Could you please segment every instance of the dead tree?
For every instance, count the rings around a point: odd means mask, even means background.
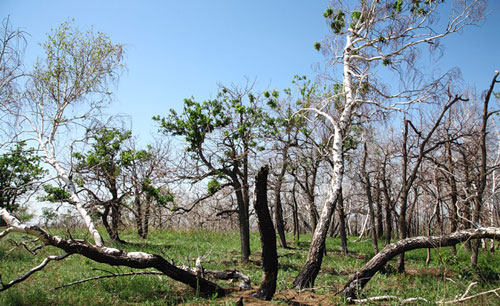
[[[377,254],[360,269],[345,285],[343,290],[338,293],[350,300],[356,298],[358,294],[378,271],[391,259],[400,254],[411,250],[425,248],[435,248],[453,246],[464,241],[481,239],[486,238],[500,240],[500,228],[494,227],[483,227],[479,228],[460,231],[442,236],[423,236],[404,239],[386,246],[382,251]]]
[[[255,189],[256,199],[254,205],[255,211],[257,215],[261,242],[262,246],[262,258],[264,274],[260,287],[254,295],[256,297],[263,300],[271,300],[276,290],[276,284],[278,269],[278,261],[276,245],[276,234],[268,208],[267,193],[267,180],[269,168],[266,166],[261,168],[256,177]]]
[[[30,226],[22,223],[10,214],[4,209],[0,209],[0,216],[8,225],[7,229],[0,233],[0,239],[12,232],[21,232],[39,238],[44,244],[53,246],[65,251],[68,254],[79,254],[94,261],[115,266],[126,266],[132,268],[142,269],[153,268],[176,280],[185,284],[195,289],[205,296],[225,296],[225,290],[218,285],[188,271],[179,268],[170,263],[159,255],[142,252],[128,252],[118,249],[95,245],[91,244],[87,241],[71,239],[69,240],[54,236],[38,226]],[[49,261],[55,258],[49,257]]]

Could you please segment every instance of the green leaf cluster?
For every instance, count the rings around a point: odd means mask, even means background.
[[[15,211],[19,208],[18,201],[20,197],[33,189],[33,183],[42,178],[46,171],[40,166],[40,158],[33,149],[25,149],[26,143],[22,141],[17,143],[7,152],[1,155],[0,156],[0,207],[5,208],[11,212]]]
[[[168,190],[158,188],[152,185],[150,180],[151,179],[147,178],[143,181],[142,185],[142,189],[146,194],[146,196],[155,199],[158,204],[164,206],[168,204],[169,203],[173,203],[175,198],[175,196]]]
[[[332,29],[335,34],[340,34],[345,26],[345,13],[341,10],[335,10],[332,8],[327,8],[323,14],[324,17],[329,20],[331,29]]]
[[[46,201],[54,203],[68,202],[67,203],[71,202],[71,197],[70,193],[63,188],[57,187],[50,185],[45,185],[44,184],[43,189],[46,194],[47,195],[40,196],[39,195],[38,200],[42,201]]]

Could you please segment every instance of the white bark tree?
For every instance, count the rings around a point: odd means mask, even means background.
[[[333,5],[325,11],[324,15],[330,24],[334,35],[315,47],[331,55],[327,66],[335,72],[342,71],[342,76],[335,86],[335,94],[316,107],[305,109],[327,118],[334,131],[332,135],[331,158],[333,162],[333,173],[327,198],[324,202],[318,225],[313,235],[306,263],[292,285],[296,288],[312,287],[321,265],[329,224],[342,188],[344,170],[343,141],[348,134],[353,117],[360,108],[373,106],[374,111],[383,110],[406,110],[410,106],[418,102],[429,102],[438,101],[451,86],[449,74],[436,79],[425,80],[414,63],[424,51],[423,47],[428,46],[431,53],[438,48],[440,39],[479,21],[485,8],[486,0],[460,0],[452,2],[447,24],[440,28],[436,21],[443,1],[361,0],[348,7],[342,1],[334,1]],[[388,86],[384,86],[377,73],[394,73],[400,80],[401,89],[393,90]],[[328,111],[334,105],[335,112]],[[402,233],[403,238],[407,237]]]
[[[122,45],[112,43],[106,35],[90,31],[83,33],[73,27],[71,23],[67,22],[48,35],[48,40],[42,45],[45,52],[44,58],[39,58],[32,72],[28,76],[23,98],[17,103],[6,104],[2,105],[2,111],[4,115],[18,118],[19,122],[20,134],[29,141],[37,143],[45,161],[55,172],[57,176],[66,186],[71,196],[71,202],[78,211],[82,219],[92,236],[97,246],[103,246],[102,239],[80,197],[71,173],[71,165],[63,162],[71,159],[70,154],[64,158],[63,154],[72,153],[62,145],[76,134],[89,125],[110,97],[109,82],[117,79],[122,65]],[[69,145],[70,149],[75,142]]]

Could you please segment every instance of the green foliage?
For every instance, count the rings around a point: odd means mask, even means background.
[[[195,152],[201,147],[205,140],[205,136],[217,129],[221,129],[227,127],[230,123],[232,119],[228,110],[228,107],[240,113],[246,110],[244,106],[235,102],[231,103],[225,98],[220,99],[208,100],[201,103],[197,102],[192,99],[184,99],[184,111],[180,116],[172,109],[167,117],[162,118],[158,116],[153,117],[154,120],[160,123],[160,129],[163,133],[175,136],[183,136],[188,145],[186,149],[190,152]],[[224,90],[218,96],[225,96]]]
[[[222,143],[229,144],[230,150],[225,150],[225,157],[220,156],[219,164],[226,164],[236,157],[240,155],[239,151],[245,151],[244,147],[251,147],[256,145],[255,139],[261,136],[259,131],[266,116],[259,105],[259,101],[254,94],[248,93],[244,96],[239,96],[222,87],[216,99],[199,102],[189,99],[185,99],[183,112],[179,115],[172,108],[169,115],[165,117],[156,116],[152,119],[160,123],[160,131],[167,135],[183,137],[186,143],[186,150],[199,158],[205,154],[205,145],[215,145]],[[271,93],[266,91],[262,94],[271,101],[280,95],[276,90]],[[207,135],[213,135],[209,144],[205,143]]]
[[[339,10],[338,10],[336,15],[333,17],[331,22],[330,25],[331,28],[335,34],[340,34],[345,26],[345,14],[343,11]]]
[[[101,128],[95,131],[89,131],[90,137],[91,149],[84,153],[75,152],[72,156],[76,159],[75,171],[86,174],[92,173],[96,177],[101,180],[115,180],[120,174],[123,167],[129,166],[137,159],[146,159],[150,157],[147,152],[124,149],[124,143],[132,137],[131,130],[124,131],[114,128]]]
[[[165,206],[169,203],[173,203],[175,198],[175,196],[168,190],[160,188],[158,188],[152,185],[150,180],[151,179],[147,178],[142,182],[142,189],[146,194],[146,196],[155,199],[158,204],[164,206]]]
[[[401,13],[403,6],[403,0],[396,0],[393,5],[393,8],[397,13]]]
[[[315,50],[320,51],[321,47],[321,43],[319,42],[315,42],[314,45]]]
[[[360,11],[354,11],[352,12],[351,13],[351,21],[350,28],[354,28],[355,26],[358,22],[359,21],[363,22],[364,20]]]
[[[40,165],[40,157],[36,155],[34,150],[25,148],[25,142],[19,142],[7,152],[1,155],[0,156],[0,207],[5,208],[11,212],[15,211],[20,208],[17,202],[21,197],[34,188],[33,184],[45,174],[45,170]]]
[[[214,194],[221,189],[221,184],[216,179],[212,179],[208,182],[207,186],[208,190],[208,193],[212,195]]]
[[[334,11],[332,8],[327,8],[323,14],[323,15],[325,18],[329,18],[333,15]]]
[[[45,207],[43,208],[42,209],[42,215],[41,217],[45,225],[46,226],[47,226],[52,223],[57,219],[58,215],[54,209],[53,208],[49,208]]]
[[[84,101],[87,95],[96,94],[90,102],[94,105],[102,101],[99,97],[103,98],[109,96],[108,81],[116,79],[119,72],[123,66],[122,62],[123,54],[123,46],[119,44],[113,44],[106,34],[99,32],[95,33],[92,28],[86,32],[82,32],[74,26],[72,21],[63,22],[58,28],[52,30],[47,39],[42,45],[45,52],[45,58],[37,60],[33,74],[33,94],[39,96],[38,100],[53,104],[62,110],[71,103]],[[56,124],[67,121],[60,112],[52,118]]]
[[[51,185],[44,185],[43,188],[46,195],[40,196],[39,195],[38,200],[42,201],[46,201],[55,203],[62,202],[71,202],[71,196],[69,192],[62,188],[53,186]]]

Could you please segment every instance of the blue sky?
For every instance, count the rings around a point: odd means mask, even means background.
[[[115,91],[115,101],[109,112],[131,115],[134,133],[146,140],[156,129],[151,116],[166,114],[170,108],[182,109],[182,99],[193,96],[200,100],[213,97],[217,90],[217,83],[243,85],[246,77],[257,80],[258,87],[282,89],[290,86],[293,74],[315,76],[313,65],[324,60],[323,56],[314,50],[313,43],[322,39],[329,31],[321,15],[329,2],[325,0],[274,0],[237,1],[233,0],[149,1],[40,1],[0,0],[0,17],[10,16],[13,26],[23,28],[29,35],[26,63],[32,63],[42,52],[37,43],[44,41],[46,33],[68,19],[74,18],[79,28],[86,29],[92,24],[96,30],[107,33],[112,40],[126,45],[125,63],[128,67]],[[490,14],[481,27],[468,28],[464,33],[445,40],[445,54],[439,63],[430,63],[444,71],[454,66],[461,68],[465,82],[477,85],[479,90],[486,89],[495,69],[500,69],[500,0],[490,0]]]

